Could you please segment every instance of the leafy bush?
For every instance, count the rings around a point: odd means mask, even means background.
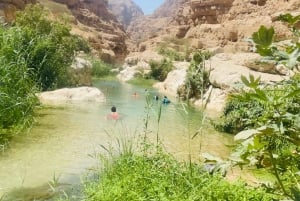
[[[0,145],[4,145],[11,136],[12,132],[17,126],[21,128],[29,124],[33,119],[33,111],[36,104],[37,100],[34,94],[36,92],[35,83],[31,80],[30,75],[24,58],[15,51],[13,50],[18,50],[22,41],[22,35],[19,29],[7,31],[0,26],[0,112]]]
[[[184,85],[176,92],[180,95],[179,96],[185,98],[183,99],[188,99],[193,97],[198,98],[203,94],[204,94],[208,87],[210,83],[209,82],[209,69],[206,69],[205,62],[205,60],[209,58],[210,56],[209,52],[200,51],[198,52],[197,52],[193,55],[193,59],[190,65],[188,70],[186,79]]]
[[[291,44],[284,47],[277,46],[274,42],[274,37],[275,31],[273,27],[267,29],[265,26],[261,26],[260,29],[252,34],[252,39],[255,44],[256,50],[263,57],[263,61],[268,62],[275,62],[278,64],[283,64],[290,69],[297,68],[300,58],[300,44],[292,40]],[[286,15],[281,15],[278,19],[287,23],[295,37],[295,41],[299,41],[300,32],[298,26],[297,28],[297,23],[300,22],[300,15],[296,16],[293,16],[289,14],[284,14]]]
[[[299,183],[300,179],[298,174],[300,169],[299,163],[300,157],[300,149],[299,151],[300,140],[299,136],[300,130],[300,121],[299,117],[300,107],[300,86],[299,77],[295,77],[290,81],[284,81],[274,86],[259,86],[260,80],[250,76],[249,80],[242,76],[243,83],[248,87],[247,90],[243,90],[241,94],[236,94],[232,96],[230,105],[240,102],[242,104],[234,106],[234,109],[227,110],[225,114],[225,118],[229,117],[234,131],[243,130],[235,136],[235,140],[241,142],[236,151],[231,158],[239,165],[251,164],[260,167],[268,166],[277,181],[277,186],[284,195],[294,199],[300,196],[300,188],[293,184]]]
[[[151,70],[150,75],[151,78],[161,81],[164,81],[166,78],[169,72],[173,69],[173,65],[172,62],[166,59],[163,59],[163,60],[159,62],[155,61],[152,60],[150,63]]]
[[[258,94],[254,95],[254,94],[244,90],[236,94],[232,94],[227,101],[225,108],[224,107],[221,123],[215,125],[219,130],[235,134],[243,130],[248,129],[255,128],[262,125],[268,121],[278,112],[283,113],[290,113],[294,115],[298,114],[300,111],[300,98],[296,95],[288,97],[286,96],[289,94],[297,91],[297,86],[300,84],[298,76],[296,76],[289,81],[284,81],[275,85],[265,86],[262,90],[258,90],[257,92],[264,95],[266,99],[271,100],[268,102],[257,101]],[[258,84],[259,80],[258,78],[255,83]],[[254,81],[253,76],[251,79],[253,83]],[[277,104],[272,106],[269,104]]]
[[[108,76],[110,73],[112,68],[111,65],[110,65],[106,63],[101,60],[92,60],[92,75],[96,77],[101,77]]]
[[[20,28],[22,30],[23,40],[21,44],[22,47],[17,51],[23,55],[28,67],[32,69],[32,78],[36,81],[38,86],[43,90],[69,85],[68,81],[68,77],[70,77],[68,69],[74,58],[74,51],[82,49],[87,50],[85,43],[77,36],[72,36],[70,32],[70,27],[63,21],[52,21],[47,18],[48,14],[46,10],[45,11],[41,5],[28,5],[23,12],[18,12],[17,14],[15,26]]]
[[[234,200],[238,201],[249,200],[257,201],[268,200],[272,200],[272,196],[265,193],[262,189],[256,188],[251,188],[242,183],[230,184],[218,175],[210,175],[203,170],[201,166],[194,164],[180,163],[170,156],[165,154],[159,153],[149,156],[141,156],[128,153],[129,154],[122,154],[111,162],[113,163],[107,163],[103,170],[99,176],[99,180],[91,183],[87,183],[84,190],[87,201],[110,200],[120,201],[127,200],[183,200],[188,201],[203,200],[207,201],[224,200]]]
[[[51,88],[69,85],[69,67],[74,57],[74,51],[83,48],[87,49],[84,42],[79,37],[70,35],[70,29],[66,24],[47,19],[48,13],[39,5],[30,5],[26,7],[25,11],[17,13],[16,21],[14,25],[4,27],[0,25],[0,144],[5,143],[9,137],[19,129],[29,125],[33,119],[34,109],[38,101],[35,94],[39,89],[46,90]]]
[[[160,48],[158,53],[170,59],[170,60],[179,61],[184,61],[185,57],[183,54],[169,48],[163,47]]]

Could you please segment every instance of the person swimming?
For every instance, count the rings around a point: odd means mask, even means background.
[[[162,103],[165,104],[169,104],[171,101],[166,97],[168,96],[164,96],[163,100],[162,98]]]
[[[120,118],[120,115],[119,115],[115,106],[112,106],[111,108],[111,112],[107,117],[108,119],[112,119],[116,120]]]

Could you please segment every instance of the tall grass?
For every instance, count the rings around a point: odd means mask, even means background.
[[[247,200],[260,201],[273,200],[275,196],[269,194],[260,188],[251,188],[241,182],[234,183],[230,183],[225,180],[218,174],[212,175],[205,171],[202,165],[195,163],[190,160],[187,162],[180,162],[171,155],[167,153],[159,143],[159,131],[156,132],[156,144],[151,143],[149,139],[149,122],[152,108],[151,99],[146,95],[146,105],[145,110],[146,116],[144,120],[144,129],[142,137],[142,146],[138,149],[127,149],[129,141],[125,143],[119,143],[118,149],[122,151],[117,154],[111,149],[105,149],[109,153],[106,158],[101,154],[102,167],[98,172],[96,180],[86,182],[84,188],[84,196],[86,201],[102,201],[147,200],[167,200],[190,201],[201,200],[205,201],[226,200],[233,200],[242,201]],[[157,124],[158,128],[161,118],[161,106],[157,113]],[[193,135],[189,135],[190,140]]]
[[[155,154],[141,155],[134,153],[125,153],[111,159],[111,163],[107,163],[104,169],[99,174],[98,180],[91,182],[85,184],[84,192],[86,201],[105,201],[144,200],[180,200],[189,201],[201,200],[205,201],[226,200],[234,200],[238,201],[251,200],[256,201],[272,200],[273,196],[266,193],[261,189],[248,187],[242,182],[231,184],[226,181],[219,175],[211,175],[202,169],[201,165],[194,164],[190,165],[186,163],[179,162],[170,155],[163,152],[155,152]]]

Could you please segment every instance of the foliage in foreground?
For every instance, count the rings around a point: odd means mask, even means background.
[[[179,162],[170,156],[165,154],[159,153],[149,156],[142,156],[129,153],[122,154],[111,162],[106,164],[99,176],[99,180],[92,183],[87,183],[85,187],[86,201],[102,201],[145,200],[156,200],[189,201],[201,200],[205,201],[226,200],[233,200],[238,201],[251,200],[255,201],[272,200],[272,196],[267,194],[261,189],[248,187],[243,183],[230,184],[218,175],[211,175],[204,171],[201,166]]]
[[[297,68],[300,60],[300,45],[299,41],[300,33],[298,25],[300,21],[300,15],[296,16],[292,16],[291,14],[285,14],[279,16],[278,20],[285,22],[290,29],[293,35],[291,42],[287,45],[281,45],[274,42],[275,35],[275,31],[273,27],[267,28],[265,26],[261,26],[260,29],[252,34],[252,39],[255,44],[255,48],[256,52],[263,56],[262,62],[279,64],[283,64],[288,68],[292,70],[295,68]]]
[[[229,133],[235,134],[243,130],[248,129],[254,128],[258,127],[275,118],[277,114],[288,114],[296,115],[300,113],[300,97],[298,92],[300,83],[300,75],[295,75],[291,80],[287,81],[283,81],[274,85],[267,85],[260,89],[255,90],[259,93],[254,94],[246,90],[242,91],[237,94],[232,94],[229,98],[224,108],[221,122],[215,126],[220,130]],[[258,101],[258,96],[262,96],[264,99],[264,101]],[[289,122],[293,125],[295,125],[295,122]]]
[[[230,158],[238,165],[255,165],[258,167],[265,167],[273,174],[277,181],[274,191],[278,190],[284,195],[296,200],[300,197],[300,179],[299,175],[300,169],[299,163],[300,159],[300,139],[299,135],[300,131],[300,79],[296,76],[291,81],[280,83],[274,86],[269,86],[261,87],[259,78],[255,79],[252,75],[248,81],[248,79],[242,76],[243,83],[247,86],[247,90],[243,90],[240,94],[233,95],[231,101],[234,100],[234,103],[241,102],[241,104],[235,106],[228,115],[238,115],[231,119],[233,116],[229,116],[234,126],[242,131],[235,136],[235,140],[240,142],[237,148]]]

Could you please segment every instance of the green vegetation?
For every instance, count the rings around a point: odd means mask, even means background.
[[[69,26],[62,21],[52,21],[46,18],[48,15],[46,10],[44,10],[42,6],[36,5],[32,6],[27,6],[24,11],[17,13],[16,23],[16,27],[18,27],[22,30],[23,40],[19,52],[23,53],[28,67],[32,69],[32,79],[37,82],[37,86],[44,90],[52,89],[57,87],[61,87],[71,85],[68,81],[70,77],[70,73],[68,70],[74,58],[75,51],[80,49],[79,45],[85,48],[87,46],[82,46],[85,42],[81,42],[79,38],[71,35]]]
[[[101,60],[92,59],[92,76],[96,77],[100,78],[98,77],[103,77],[107,76],[111,74],[112,67],[111,65],[106,63]]]
[[[207,69],[205,65],[205,60],[209,58],[210,56],[209,52],[200,51],[195,53],[194,53],[192,62],[191,63],[188,70],[187,75],[185,82],[185,84],[180,88],[179,88],[177,92],[179,96],[185,99],[189,99],[193,97],[198,98],[200,98],[206,91],[210,84],[209,81],[209,77],[210,69]]]
[[[100,173],[98,181],[87,183],[85,187],[86,200],[90,201],[107,200],[105,201],[116,200],[176,200],[194,201],[197,200],[209,201],[222,200],[255,200],[259,201],[266,200],[272,200],[273,196],[266,193],[261,189],[247,187],[243,182],[239,183],[231,184],[226,181],[219,175],[211,175],[204,170],[201,165],[184,163],[179,162],[169,155],[161,152],[142,156],[131,153],[124,153],[119,156],[113,158],[109,158],[109,163],[105,162],[105,165]]]
[[[216,125],[219,130],[235,134],[243,130],[248,129],[255,128],[263,125],[267,122],[276,117],[277,113],[284,114],[288,113],[294,115],[299,114],[300,110],[300,104],[299,89],[300,81],[299,74],[288,81],[283,81],[274,85],[266,85],[262,88],[258,90],[258,85],[260,81],[258,77],[256,80],[253,76],[250,76],[250,83],[244,76],[243,79],[244,83],[248,85],[251,84],[251,87],[256,87],[254,91],[258,93],[251,93],[247,90],[243,90],[237,93],[230,96],[224,109],[222,119],[222,123]],[[298,122],[292,122],[288,121],[290,126],[295,124]],[[265,101],[258,101],[259,98],[264,98]]]
[[[177,38],[165,37],[162,42],[159,46],[158,49],[158,53],[171,60],[172,61],[185,61],[183,60],[189,61],[190,59],[190,55],[193,50],[191,49],[189,44],[190,42],[186,39],[179,39]]]
[[[68,86],[72,83],[69,82],[71,75],[69,69],[70,64],[74,58],[75,51],[82,50],[88,51],[88,46],[81,38],[70,34],[70,27],[62,21],[60,22],[47,19],[48,13],[39,5],[28,5],[23,12],[18,12],[16,18],[15,24],[10,26],[0,25],[0,145],[6,144],[11,137],[21,129],[30,125],[33,119],[34,109],[38,102],[35,93],[41,90],[46,90],[64,86]]]
[[[300,81],[297,77],[290,82],[274,86],[266,86],[263,88],[259,87],[259,78],[255,79],[252,75],[249,80],[242,76],[243,83],[248,87],[248,91],[243,91],[242,94],[235,95],[234,97],[242,102],[258,103],[257,107],[252,107],[250,111],[257,111],[256,116],[252,115],[245,118],[246,122],[251,124],[252,129],[243,130],[235,136],[235,140],[241,142],[238,147],[232,158],[237,164],[243,165],[247,164],[256,165],[259,167],[268,167],[276,179],[277,190],[281,190],[282,194],[296,200],[300,195],[300,186],[294,184],[299,184],[300,178],[298,174],[300,169],[299,163],[300,159],[300,149],[299,151],[300,140],[299,136],[300,130],[300,121],[299,117],[300,107]],[[246,108],[240,108],[243,110]]]
[[[135,78],[128,81],[127,83],[140,86],[148,88],[146,87],[152,87],[155,82],[157,82],[156,80],[150,79],[146,79],[139,77],[135,77]]]
[[[163,59],[163,60],[159,62],[155,61],[152,60],[150,63],[151,71],[149,75],[151,79],[152,78],[156,80],[163,81],[165,80],[169,72],[173,69],[173,65],[171,61],[167,59]]]
[[[279,20],[286,22],[288,26],[294,35],[295,40],[291,40],[290,44],[283,47],[274,43],[275,31],[273,27],[269,28],[269,29],[263,26],[261,26],[259,30],[252,35],[252,39],[255,44],[256,50],[263,57],[262,61],[267,62],[271,62],[271,63],[275,62],[277,64],[284,64],[288,68],[292,70],[298,66],[300,58],[300,45],[298,41],[300,34],[299,27],[297,27],[297,24],[300,20],[300,15],[296,16],[293,16],[289,14],[279,16]]]
[[[165,48],[161,47],[158,52],[160,54],[170,59],[170,60],[177,61],[184,61],[185,57],[183,54],[174,50],[169,48]]]

